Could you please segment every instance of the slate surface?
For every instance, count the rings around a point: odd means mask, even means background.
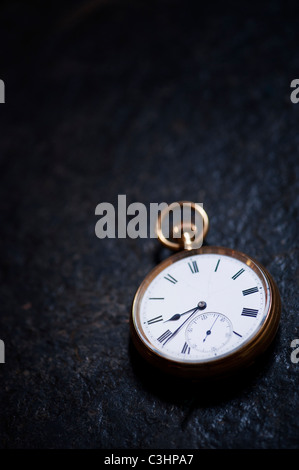
[[[176,0],[153,2],[7,2],[1,5],[1,76],[6,86],[6,103],[0,105],[1,127],[0,149],[1,265],[1,296],[0,337],[6,344],[6,364],[0,364],[0,444],[2,448],[125,448],[129,449],[180,448],[298,448],[298,384],[299,364],[292,364],[290,342],[298,336],[298,188],[299,106],[290,102],[290,81],[298,76],[298,25],[293,3],[275,2],[246,6],[232,3],[204,5]],[[128,338],[131,301],[139,284],[162,255],[155,239],[98,239],[95,235],[95,206],[101,202],[117,203],[117,194],[127,194],[127,202],[169,202],[184,199],[203,202],[211,221],[207,243],[237,248],[260,260],[270,270],[279,287],[283,304],[281,327],[271,350],[253,370],[219,386],[200,387],[169,381],[147,368],[138,357]]]

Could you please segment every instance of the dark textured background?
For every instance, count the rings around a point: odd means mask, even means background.
[[[293,2],[246,3],[219,2],[206,5],[190,1],[123,1],[31,2],[4,2],[0,8],[1,76],[6,85],[6,103],[0,105],[1,133],[0,141],[1,277],[0,337],[6,343],[6,364],[0,364],[0,444],[2,448],[274,448],[297,448],[299,439],[298,386],[299,365],[290,361],[290,341],[298,336],[298,188],[299,106],[290,102],[290,81],[299,76],[298,19]],[[249,372],[220,385],[199,386],[169,381],[147,368],[137,356],[129,340],[129,321],[131,301],[139,284],[161,256],[156,239],[98,240],[95,235],[95,206],[102,201],[116,203],[118,194],[126,194],[129,202],[170,202],[181,199],[203,202],[211,220],[208,243],[233,247],[259,259],[270,271],[278,284],[283,304],[280,331],[269,353]]]

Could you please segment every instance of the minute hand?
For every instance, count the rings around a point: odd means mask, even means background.
[[[179,332],[186,322],[188,322],[191,317],[199,310],[199,307],[197,305],[192,311],[192,312],[184,322],[172,333],[172,335],[167,338],[163,344],[163,346],[175,336],[176,336],[178,332]]]

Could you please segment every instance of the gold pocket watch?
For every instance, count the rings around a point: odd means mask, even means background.
[[[162,232],[163,221],[169,214],[172,204],[165,211],[160,213],[157,222],[157,237],[166,247],[174,249],[184,249],[163,261],[148,274],[141,284],[134,297],[131,319],[131,333],[133,342],[141,355],[149,362],[163,371],[177,376],[195,379],[224,377],[246,367],[256,361],[269,346],[276,334],[280,320],[281,306],[279,291],[271,275],[261,264],[245,254],[229,248],[209,246],[193,249],[190,240],[190,227],[181,227],[181,238],[166,238]],[[186,204],[201,215],[203,222],[200,236],[204,239],[209,227],[208,217],[201,205],[185,201],[178,203],[181,207]],[[173,233],[178,231],[178,226],[173,226]]]

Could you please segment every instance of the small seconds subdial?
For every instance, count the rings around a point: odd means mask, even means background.
[[[208,312],[197,316],[191,320],[186,329],[186,341],[190,347],[202,353],[212,353],[216,354],[230,339],[233,330],[231,321],[223,314],[214,312]]]

